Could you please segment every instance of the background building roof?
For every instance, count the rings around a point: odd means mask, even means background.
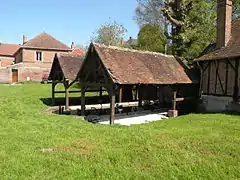
[[[14,44],[4,44],[0,43],[0,55],[7,56],[14,56],[15,52],[20,48],[20,45]]]
[[[22,45],[23,48],[36,48],[47,49],[64,50],[71,50],[70,47],[69,47],[63,43],[59,41],[50,35],[44,32],[45,33],[42,33],[32,39],[31,39]]]

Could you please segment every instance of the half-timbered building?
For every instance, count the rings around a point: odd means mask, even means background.
[[[231,110],[232,102],[236,103],[239,99],[240,91],[239,87],[240,81],[239,75],[240,73],[239,65],[240,59],[240,20],[236,20],[232,22],[232,0],[218,0],[217,36],[217,41],[206,49],[204,55],[195,61],[198,65],[200,67],[201,73],[200,91],[202,94],[203,103],[205,110],[210,111],[220,111]]]

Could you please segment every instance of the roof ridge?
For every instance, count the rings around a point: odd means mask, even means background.
[[[4,43],[0,42],[0,45],[14,45],[21,46],[21,44],[8,43]]]
[[[76,57],[83,57],[85,55],[79,55],[68,53],[57,53],[58,56],[63,56]]]
[[[98,43],[93,43],[93,44],[98,46],[107,48],[116,50],[120,50],[128,52],[135,52],[149,54],[155,55],[159,55],[167,57],[174,57],[173,55],[165,54],[158,52],[149,51],[139,50],[131,49],[117,46],[107,45],[102,44]]]

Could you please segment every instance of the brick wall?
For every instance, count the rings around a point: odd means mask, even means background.
[[[4,67],[0,68],[0,82],[3,83],[11,83],[12,81],[12,69],[8,67]]]
[[[41,81],[43,76],[48,76],[51,69],[52,64],[54,57],[56,53],[70,53],[65,51],[48,50],[44,50],[26,49],[21,49],[15,57],[15,60],[17,64],[15,64],[15,69],[18,69],[18,81],[25,81],[29,80],[36,81]],[[42,52],[42,62],[36,61],[36,52]],[[18,63],[22,62],[23,63],[19,64]]]
[[[14,57],[8,57],[0,56],[0,67],[5,67],[11,65],[14,60]]]
[[[229,41],[231,37],[232,24],[232,0],[217,0],[217,46],[219,47],[226,46]]]
[[[47,50],[37,50],[27,49],[23,49],[22,52],[22,56],[23,62],[33,63],[38,64],[44,63],[48,63],[52,64],[54,57],[56,53],[68,53],[65,51]],[[42,52],[42,62],[40,62],[36,61],[36,52]]]

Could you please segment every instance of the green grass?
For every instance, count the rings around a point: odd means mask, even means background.
[[[50,85],[29,84],[14,86],[0,86],[0,179],[70,179],[190,179],[240,179],[240,117],[236,116],[216,114],[198,115],[190,115],[172,119],[141,125],[135,125],[130,127],[97,125],[85,122],[78,118],[70,116],[62,116],[46,113],[46,107],[40,100],[40,98],[46,98],[51,96]],[[54,152],[41,152],[40,148],[55,148]]]

